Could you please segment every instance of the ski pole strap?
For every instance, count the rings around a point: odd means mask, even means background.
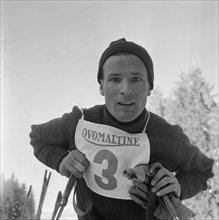
[[[85,179],[77,179],[77,183],[74,191],[73,198],[73,205],[74,209],[78,216],[84,216],[90,213],[93,207],[93,203],[90,192],[84,180]]]
[[[176,211],[173,205],[168,196],[169,195],[165,195],[160,197],[159,198],[160,202],[162,203],[164,208],[165,208],[168,215],[169,215],[169,219],[174,220],[178,220],[179,218],[178,219]]]
[[[154,219],[154,215],[153,215],[155,208],[157,204],[156,194],[152,193],[150,189],[148,197],[148,202],[146,210],[146,219],[148,220],[152,220]]]

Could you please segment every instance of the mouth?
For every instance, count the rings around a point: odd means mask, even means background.
[[[134,101],[119,101],[118,104],[122,106],[130,106],[134,105]]]

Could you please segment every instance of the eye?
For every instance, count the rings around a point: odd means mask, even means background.
[[[136,76],[132,78],[132,81],[135,82],[140,82],[144,80],[140,77]]]
[[[108,80],[111,82],[113,82],[118,83],[122,80],[118,77],[113,77]]]

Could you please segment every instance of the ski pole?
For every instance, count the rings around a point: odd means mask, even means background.
[[[28,193],[26,197],[24,205],[22,211],[20,219],[21,220],[23,219],[26,208],[30,195],[32,187],[32,185],[30,185]]]
[[[62,194],[60,190],[59,193],[58,193],[55,205],[52,216],[51,220],[54,220],[59,208],[61,204]]]
[[[58,213],[56,219],[57,220],[59,220],[66,205],[68,201],[69,196],[72,190],[76,183],[76,179],[71,173],[71,175],[67,183],[66,187],[62,196],[62,197]]]
[[[37,211],[36,220],[40,220],[40,218],[41,214],[44,201],[48,186],[50,179],[51,173],[50,171],[49,175],[47,179],[47,171],[46,169],[44,176],[42,188],[41,193],[40,199]]]

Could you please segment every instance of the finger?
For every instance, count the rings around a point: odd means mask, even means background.
[[[164,168],[162,168],[158,170],[151,181],[151,185],[153,186],[154,185],[162,179],[163,177],[173,175],[171,172]]]
[[[155,170],[163,168],[162,164],[159,162],[155,162],[151,164],[150,165],[150,169],[149,170],[151,174],[155,172]]]
[[[149,191],[148,185],[142,182],[137,181],[133,181],[134,186],[138,188],[143,191],[143,192],[148,193]]]
[[[138,204],[142,206],[144,208],[148,207],[147,206],[147,202],[143,200],[139,199],[139,198],[132,194],[129,194],[130,198]]]
[[[173,175],[174,176],[164,177],[159,183],[159,185],[161,181],[161,184],[165,185],[166,183],[166,187],[163,187],[164,191],[162,194],[165,193],[169,193],[172,192],[178,197],[181,195],[181,187],[176,177]],[[165,192],[165,188],[167,187],[166,192]],[[162,186],[161,187],[162,189]]]
[[[166,194],[172,192],[177,196],[180,196],[181,192],[181,188],[180,185],[177,180],[174,176],[170,176],[172,177],[165,177],[160,181],[152,188],[152,192],[157,193],[159,194],[158,195],[162,194],[160,195]],[[158,193],[159,191],[161,193]]]
[[[63,176],[65,176],[69,178],[71,174],[70,172],[65,169],[62,169],[58,172]]]
[[[85,168],[85,166],[80,163],[80,162],[75,160],[73,163],[72,163],[74,168],[80,172],[84,172]]]
[[[143,200],[147,201],[148,196],[147,193],[146,193],[140,189],[136,187],[134,187],[134,186],[130,188],[128,192],[130,193],[128,194],[131,194],[139,198],[139,199],[143,199]]]
[[[161,189],[172,183],[171,178],[169,177],[165,177],[163,178],[154,185],[152,189],[151,189],[153,193],[155,193],[159,191]]]
[[[170,185],[169,185],[164,188],[163,188],[156,193],[157,196],[162,196],[170,193],[175,191],[176,190],[176,186],[172,184]]]
[[[72,174],[74,174],[72,175],[78,178],[82,178],[83,177],[83,173],[78,171],[74,166],[70,165],[66,165],[66,167],[65,167],[67,171],[71,173]]]
[[[89,165],[89,161],[87,159],[84,154],[83,155],[80,151],[76,150],[71,151],[73,152],[69,152],[72,154],[73,158],[80,162],[80,163],[86,167]]]

